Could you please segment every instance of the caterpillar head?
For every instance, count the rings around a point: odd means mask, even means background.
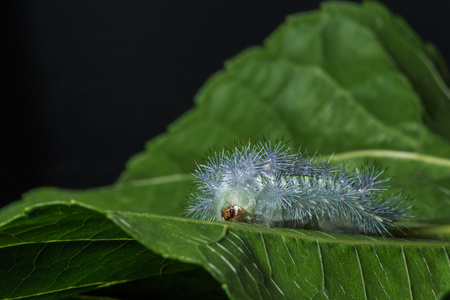
[[[244,209],[239,206],[235,205],[231,205],[222,209],[221,213],[223,221],[236,222],[246,213],[245,209]]]
[[[251,214],[255,211],[257,199],[253,193],[244,188],[236,189],[227,189],[218,194],[218,199],[217,204],[215,208],[216,214],[216,219],[230,222],[245,221],[250,218]]]

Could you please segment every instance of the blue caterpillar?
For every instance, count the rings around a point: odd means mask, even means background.
[[[273,144],[270,141],[238,146],[232,150],[224,150],[213,153],[201,164],[197,164],[194,174],[196,187],[189,197],[186,215],[195,218],[212,221],[245,222],[274,227],[305,228],[333,232],[352,233],[359,233],[371,235],[390,235],[390,230],[401,229],[401,221],[408,218],[408,213],[411,209],[409,198],[399,194],[383,195],[390,178],[381,178],[384,172],[365,166],[350,173],[346,164],[331,168],[328,161],[324,161],[315,155],[311,157],[305,152],[292,153],[292,148],[281,142]]]

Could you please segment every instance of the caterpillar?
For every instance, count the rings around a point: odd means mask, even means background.
[[[330,160],[325,161],[318,155],[309,156],[307,151],[292,152],[292,147],[281,141],[273,143],[269,141],[254,142],[250,142],[246,145],[241,144],[230,150],[225,149],[210,154],[202,164],[196,164],[194,175],[195,189],[190,193],[185,215],[193,218],[211,221],[243,222],[258,224],[270,227],[282,227],[319,230],[323,231],[372,235],[390,235],[391,230],[401,230],[403,225],[402,220],[408,219],[408,214],[412,207],[408,197],[397,194],[384,195],[391,178],[382,178],[384,171],[366,165],[349,173],[349,163],[331,167]]]

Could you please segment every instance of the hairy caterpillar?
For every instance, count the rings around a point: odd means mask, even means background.
[[[195,218],[206,220],[253,223],[271,227],[310,228],[324,231],[378,235],[389,235],[391,229],[400,229],[399,221],[407,218],[407,213],[411,208],[408,198],[399,194],[383,195],[390,178],[380,177],[384,172],[365,166],[350,173],[347,166],[343,164],[336,167],[330,167],[328,162],[322,160],[315,155],[311,157],[305,152],[292,153],[292,148],[281,142],[273,144],[269,141],[237,146],[232,150],[224,150],[213,153],[201,164],[197,164],[194,172],[196,189],[191,193],[185,215]]]

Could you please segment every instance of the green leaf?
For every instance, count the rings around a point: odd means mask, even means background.
[[[205,222],[179,218],[126,213],[112,213],[112,217],[115,222],[150,249],[172,259],[203,265],[223,286],[229,297],[237,299],[305,299],[310,298],[331,299],[362,299],[407,298],[430,299],[450,287],[450,266],[448,262],[450,242],[368,237],[369,236],[335,234],[306,230],[297,230],[277,228],[271,229],[256,225]]]
[[[0,210],[0,296],[15,298],[60,298],[78,294],[92,289],[173,272],[194,274],[193,268],[203,267],[222,285],[227,295],[236,298],[326,298],[435,298],[450,289],[448,241],[383,238],[323,233],[303,230],[269,229],[257,225],[213,223],[178,218],[190,186],[192,166],[211,148],[232,147],[235,141],[270,135],[274,139],[282,137],[311,151],[318,151],[325,158],[333,156],[332,162],[353,161],[355,165],[374,160],[381,166],[388,166],[387,176],[394,177],[392,191],[402,190],[414,196],[415,223],[426,228],[416,229],[422,235],[449,239],[450,191],[450,165],[448,75],[445,63],[434,48],[422,42],[406,24],[379,4],[369,2],[361,5],[330,2],[317,11],[290,16],[265,42],[264,46],[248,49],[226,63],[225,69],[208,80],[196,97],[196,106],[169,127],[168,132],[148,142],[145,151],[133,157],[116,183],[112,186],[82,191],[73,191],[47,187],[30,191],[20,200]],[[192,289],[203,290],[201,282]]]
[[[324,10],[336,16],[340,16],[351,19],[361,25],[370,28],[394,60],[400,70],[410,81],[413,85],[416,92],[420,95],[422,103],[427,111],[425,118],[431,129],[450,140],[450,91],[447,85],[449,81],[448,72],[444,60],[441,56],[438,49],[430,44],[426,44],[413,32],[402,18],[393,16],[387,9],[378,3],[374,2],[365,2],[362,6],[352,5],[336,2],[330,2],[323,5]]]
[[[11,298],[16,299],[36,297],[47,298],[60,298],[81,293],[95,288],[168,273],[192,269],[192,266],[179,263],[165,259],[144,247],[119,228],[104,215],[97,211],[77,205],[73,202],[69,204],[57,204],[38,206],[28,210],[25,214],[3,224],[0,233],[0,255],[1,259],[0,278],[0,299]]]
[[[206,222],[182,218],[133,213],[109,212],[105,213],[73,203],[57,203],[34,207],[25,215],[3,225],[0,252],[2,259],[0,297],[5,298],[58,298],[70,296],[90,289],[146,277],[194,269],[193,264],[203,266],[219,282],[229,297],[258,299],[273,298],[357,298],[366,297],[378,299],[389,297],[430,299],[449,287],[450,269],[448,262],[450,242],[372,237],[357,235],[334,234],[308,230],[272,229],[256,225]],[[190,286],[191,290],[206,288],[200,283]]]

